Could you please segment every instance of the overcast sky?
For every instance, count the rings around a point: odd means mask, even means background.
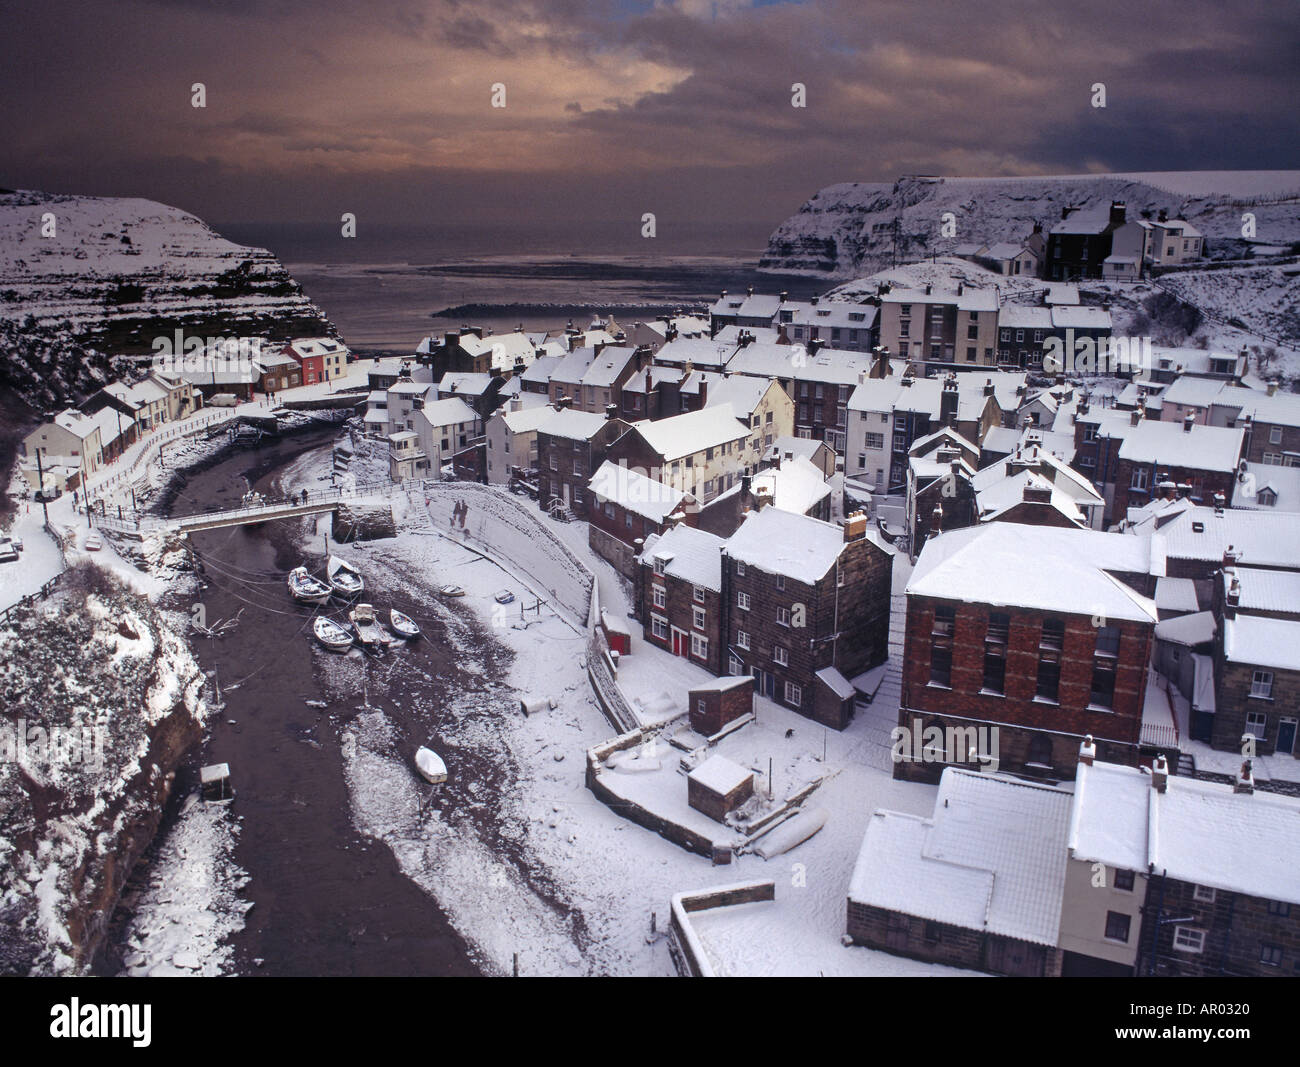
[[[640,216],[775,225],[822,185],[920,172],[954,175],[1044,174],[1115,170],[1300,168],[1300,7],[1293,3],[1224,3],[1220,0],[946,0],[809,0],[803,3],[595,0],[337,0],[0,2],[0,186],[161,199],[212,220],[307,221],[353,211],[368,221],[436,223]],[[806,84],[807,108],[791,107],[792,83]],[[1106,109],[1090,106],[1094,82],[1106,84]],[[206,109],[190,106],[195,81],[206,85]],[[506,108],[491,107],[492,84],[506,86]]]

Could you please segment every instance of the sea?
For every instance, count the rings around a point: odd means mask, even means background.
[[[471,324],[499,332],[516,329],[555,331],[609,316],[621,325],[670,313],[702,311],[724,291],[788,291],[792,298],[805,298],[826,289],[825,279],[757,272],[771,226],[767,223],[694,225],[647,238],[625,220],[576,224],[400,226],[358,223],[355,237],[342,237],[341,227],[282,222],[217,224],[214,228],[229,240],[271,250],[336,327],[355,353],[409,354],[424,337]]]

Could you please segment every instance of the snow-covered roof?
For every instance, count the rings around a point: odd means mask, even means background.
[[[1052,309],[1046,306],[1032,306],[1008,304],[1000,309],[998,323],[1000,328],[1038,329],[1049,330],[1053,328]]]
[[[1260,616],[1241,614],[1224,620],[1223,654],[1226,661],[1286,670],[1300,671],[1300,621]]]
[[[725,379],[708,385],[706,405],[710,407],[725,404],[729,404],[737,418],[749,419],[772,385],[773,381],[747,375],[733,374]]]
[[[735,344],[702,337],[683,337],[679,336],[663,345],[655,354],[656,363],[676,363],[684,365],[688,361],[696,368],[719,370],[725,367],[737,350]]]
[[[1061,329],[1079,329],[1110,330],[1112,326],[1112,319],[1109,311],[1102,308],[1066,305],[1056,305],[1051,308],[1052,323],[1054,328]]]
[[[1218,515],[1212,507],[1195,506],[1186,501],[1179,501],[1153,511],[1134,527],[1135,532],[1156,531],[1162,537],[1165,556],[1174,559],[1190,559],[1216,563],[1222,561],[1224,552],[1231,547],[1242,566],[1300,569],[1300,516],[1294,513],[1226,508]]]
[[[1119,451],[1119,459],[1139,463],[1162,464],[1178,468],[1226,472],[1235,471],[1241,455],[1244,433],[1241,429],[1193,424],[1188,430],[1181,422],[1144,420],[1126,433]]]
[[[1223,380],[1186,375],[1181,375],[1164,390],[1160,397],[1162,408],[1168,404],[1171,408],[1182,407],[1189,407],[1208,408],[1224,390],[1227,384]]]
[[[976,490],[976,507],[981,521],[992,521],[1024,502],[1025,489],[1046,490],[1050,493],[1048,504],[1066,518],[1077,525],[1086,526],[1087,519],[1071,495],[1036,472],[1024,470],[996,481],[984,488]]]
[[[480,396],[487,391],[493,380],[493,375],[486,373],[456,372],[447,372],[437,384],[437,388],[440,393],[453,393]]]
[[[684,492],[650,477],[635,469],[605,460],[590,480],[589,489],[599,500],[608,501],[660,524],[679,507],[686,496]]]
[[[423,418],[432,426],[439,427],[463,423],[472,423],[477,417],[476,412],[459,397],[450,397],[431,402],[415,412],[413,418]]]
[[[1159,640],[1190,647],[1197,647],[1211,641],[1217,631],[1217,624],[1213,613],[1209,611],[1198,611],[1193,613],[1181,615],[1166,619],[1158,623],[1155,629],[1155,636]]]
[[[1063,790],[947,767],[943,773],[931,818],[877,810],[870,820],[849,886],[850,901],[965,928],[1051,946],[1057,945],[1067,860],[1065,844],[1070,817],[1071,795]]]
[[[635,357],[637,349],[630,347],[607,345],[601,349],[581,378],[582,385],[600,388],[607,388],[612,386],[619,375]]]
[[[702,692],[723,692],[744,686],[752,687],[754,682],[753,676],[748,675],[739,675],[735,676],[724,676],[690,685],[689,693]]]
[[[1223,579],[1226,589],[1231,577],[1236,577],[1238,585],[1238,608],[1243,611],[1272,612],[1291,614],[1300,614],[1300,572],[1271,570],[1247,567],[1234,568],[1231,575],[1225,572]]]
[[[564,356],[551,371],[549,382],[578,386],[596,358],[596,352],[593,347],[585,346],[574,349]]]
[[[748,566],[753,566],[768,574],[781,575],[806,584],[813,584],[825,576],[835,564],[845,544],[842,528],[823,521],[775,507],[766,507],[747,515],[741,525],[727,542],[728,555]]]
[[[689,773],[688,778],[692,781],[713,793],[724,796],[752,781],[754,772],[719,754],[714,754]]]
[[[1154,600],[1159,610],[1180,614],[1194,613],[1199,610],[1199,604],[1195,589],[1195,582],[1189,578],[1161,577],[1157,579]]]
[[[389,395],[406,396],[424,396],[434,388],[432,383],[425,382],[403,381],[399,380],[390,386],[387,391]]]
[[[826,685],[829,690],[842,701],[856,697],[856,691],[850,681],[833,665],[816,671],[816,677]]]
[[[532,405],[526,405],[517,410],[501,409],[493,417],[499,417],[511,433],[525,433],[537,430],[556,412],[546,402]]]
[[[287,345],[299,359],[303,359],[348,352],[345,346],[336,339],[325,337],[318,338],[302,338],[291,341]]]
[[[530,366],[519,375],[522,381],[529,383],[549,383],[551,376],[559,365],[563,357],[555,354],[540,355]]]
[[[657,454],[670,461],[693,455],[749,435],[749,428],[738,420],[728,404],[715,407],[708,407],[655,421],[645,420],[634,423],[634,428]]]
[[[588,441],[606,425],[609,420],[601,414],[578,411],[571,408],[565,408],[560,410],[549,409],[551,415],[536,425],[537,431],[552,436],[575,440]]]
[[[1085,529],[1037,526],[998,522],[946,532],[926,542],[907,586],[907,594],[976,603],[1154,623],[1157,619],[1156,605],[1110,573],[1150,574],[1152,557],[1150,541],[1129,542],[1131,538]]]
[[[1234,793],[1232,785],[1177,775],[1168,776],[1164,793],[1154,790],[1149,772],[1139,768],[1098,762],[1077,767],[1068,841],[1073,858],[1128,870],[1153,872],[1184,882],[1242,894],[1260,899],[1300,904],[1300,799],[1269,792]]]
[[[804,457],[797,458],[783,460],[780,468],[769,468],[756,472],[751,479],[751,491],[756,494],[765,490],[770,496],[773,507],[798,514],[806,514],[832,493],[831,487],[826,481],[821,469]]]
[[[643,563],[652,563],[657,559],[664,559],[663,571],[665,575],[717,592],[721,590],[721,551],[725,541],[717,536],[680,523],[660,536],[656,535],[647,538],[640,558]]]
[[[491,356],[489,366],[494,371],[509,371],[519,365],[531,363],[535,357],[535,350],[528,336],[521,331],[499,334],[490,334],[481,338],[469,333],[462,334],[459,339],[459,345],[468,355],[475,356],[486,354]]]
[[[68,408],[55,416],[53,422],[62,429],[72,434],[82,440],[89,438],[95,431],[98,423],[72,408]]]

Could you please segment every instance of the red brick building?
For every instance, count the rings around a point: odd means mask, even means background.
[[[689,716],[692,729],[706,737],[712,737],[727,725],[753,712],[753,683],[751,678],[743,676],[728,676],[690,688],[688,696]]]
[[[587,491],[591,477],[604,461],[609,445],[627,430],[626,424],[615,418],[564,408],[537,427],[539,506],[548,511],[557,505],[563,505],[576,517],[586,520],[591,512]]]
[[[1144,593],[1151,585],[1150,539],[1077,529],[995,523],[946,533],[926,543],[908,586],[899,737],[917,738],[936,726],[948,737],[978,738],[979,751],[996,759],[1000,769],[1057,778],[1072,777],[1082,737],[1093,735],[1100,753],[1113,762],[1136,764],[1149,660],[1158,611]],[[958,750],[922,754],[921,745],[901,744],[896,751],[895,777],[936,781],[945,763],[966,763],[970,746],[964,740]]]

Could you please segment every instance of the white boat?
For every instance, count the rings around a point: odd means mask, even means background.
[[[500,604],[508,604],[513,602],[515,598],[513,592],[507,589],[502,589],[494,595],[495,601]]]
[[[326,602],[331,594],[330,587],[323,582],[309,574],[306,568],[300,566],[289,573],[287,580],[288,590],[295,600],[304,603],[320,604]]]
[[[322,616],[316,618],[313,624],[314,635],[321,645],[332,651],[346,651],[352,646],[354,638],[348,628],[333,620]]]
[[[413,619],[396,609],[390,609],[389,616],[389,628],[397,637],[405,639],[412,639],[420,636],[420,629]]]
[[[440,593],[446,597],[461,597],[465,596],[465,590],[461,587],[457,585],[446,585],[440,588]]]
[[[357,640],[366,648],[382,648],[387,646],[389,642],[387,635],[379,623],[373,605],[369,604],[359,604],[348,614]]]
[[[441,784],[447,781],[448,775],[445,763],[437,754],[427,747],[420,747],[415,754],[415,761],[416,767],[422,777],[432,784]]]
[[[327,560],[326,569],[327,579],[334,593],[340,596],[351,598],[360,596],[364,588],[364,582],[359,572],[351,565],[339,557],[330,555]]]
[[[92,532],[86,536],[84,546],[87,551],[100,551],[103,547],[103,543],[102,539],[98,533]]]

